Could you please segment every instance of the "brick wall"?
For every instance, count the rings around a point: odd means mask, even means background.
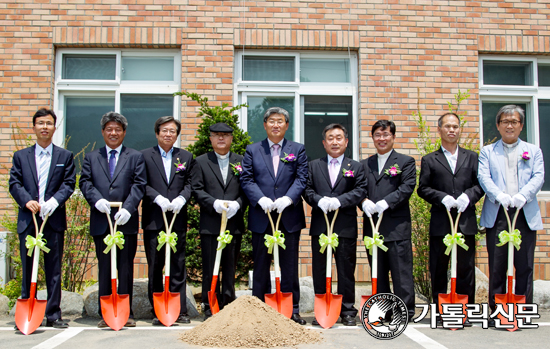
[[[0,164],[10,167],[10,155],[14,149],[11,126],[17,125],[30,132],[31,115],[40,107],[54,107],[54,58],[57,47],[76,47],[180,48],[183,57],[181,82],[183,90],[193,91],[208,96],[212,105],[234,102],[233,88],[234,54],[236,49],[274,49],[351,50],[358,53],[360,153],[362,159],[375,152],[368,132],[374,120],[389,117],[398,125],[397,149],[418,158],[413,141],[417,133],[410,114],[418,110],[435,126],[435,121],[458,90],[470,90],[471,97],[461,108],[467,112],[468,126],[465,131],[475,134],[479,127],[478,54],[546,54],[550,52],[549,5],[542,1],[444,1],[398,0],[238,1],[151,0],[76,0],[68,3],[62,0],[22,0],[0,2]],[[550,279],[549,238],[545,230],[539,233],[536,255],[536,278]],[[182,132],[183,146],[192,143],[197,125],[196,104],[183,99],[181,107],[182,117],[188,126]],[[301,273],[310,275],[309,237],[303,236]],[[370,276],[365,265],[365,252],[359,252],[358,280],[368,280]],[[550,228],[548,203],[544,200],[541,204],[545,228]],[[11,203],[4,191],[0,198],[0,213],[4,213]],[[486,271],[486,258],[483,249],[478,260],[481,269]],[[136,265],[136,276],[145,275],[146,266]],[[140,250],[138,257],[140,263],[145,262],[144,254]]]

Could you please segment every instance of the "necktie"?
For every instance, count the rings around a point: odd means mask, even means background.
[[[277,176],[277,173],[280,160],[279,155],[280,155],[279,152],[280,145],[276,144],[272,145],[273,149],[272,159],[274,171],[275,176]]]
[[[44,199],[47,181],[49,167],[48,164],[48,157],[49,153],[45,151],[41,151],[39,158],[40,159],[39,176],[39,202],[42,203],[44,202]]]
[[[334,187],[336,180],[338,174],[337,169],[338,160],[333,158],[330,163],[330,169],[329,173],[332,187]]]
[[[115,157],[117,152],[116,150],[112,150],[110,151],[109,166],[109,170],[111,179],[112,179],[115,171],[116,163],[116,157]]]

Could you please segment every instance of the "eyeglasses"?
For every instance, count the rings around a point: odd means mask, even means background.
[[[267,124],[271,126],[278,125],[280,126],[284,124],[286,122],[283,120],[269,120],[268,119]]]
[[[54,123],[49,121],[47,122],[46,122],[40,121],[42,122],[37,122],[35,125],[39,127],[47,126],[48,127],[53,127],[54,125]]]
[[[382,139],[391,138],[392,136],[392,134],[387,132],[385,133],[375,133],[373,136],[374,139]]]
[[[173,129],[162,129],[161,128],[160,133],[165,134],[175,135],[177,134],[177,130]]]
[[[517,127],[521,122],[517,120],[500,120],[500,124],[506,127],[509,127],[507,126],[512,125],[513,127]]]

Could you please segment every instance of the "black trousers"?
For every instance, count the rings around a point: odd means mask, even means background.
[[[164,278],[163,271],[165,264],[165,245],[157,252],[158,242],[158,235],[161,230],[144,230],[144,245],[148,267],[148,295],[150,303],[154,308],[153,297],[153,292],[163,292],[164,288]],[[186,280],[187,274],[185,261],[186,257],[186,231],[175,231],[178,238],[176,246],[176,254],[170,249],[170,280],[169,291],[179,293],[180,295],[180,315],[187,315],[186,288]]]
[[[226,305],[235,300],[235,277],[237,262],[240,255],[240,248],[242,239],[242,235],[234,235],[230,244],[226,245],[221,254],[219,277],[216,286],[216,292],[220,311]],[[217,239],[219,235],[209,234],[201,234],[201,246],[203,270],[202,275],[202,295],[201,300],[205,307],[205,312],[210,310],[210,306],[207,293],[211,290],[211,286],[218,242]]]
[[[338,237],[339,245],[333,252],[336,264],[338,283],[337,281],[338,294],[343,296],[342,301],[342,306],[340,314],[342,317],[348,315],[355,317],[358,311],[354,306],[355,300],[355,284],[356,252],[357,238],[348,238]],[[320,253],[319,236],[311,236],[312,244],[312,267],[313,281],[315,294],[326,294],[326,278],[327,250],[322,254]]]
[[[293,298],[293,313],[299,313],[300,288],[299,284],[298,265],[298,253],[300,237],[300,231],[291,233],[288,233],[282,224],[279,228],[284,235],[286,249],[278,248],[281,273],[281,292],[292,292]],[[265,294],[271,294],[270,268],[273,255],[268,253],[268,248],[264,245],[265,240],[264,238],[265,234],[272,235],[271,227],[269,226],[264,233],[253,233],[252,238],[254,267],[253,276],[253,295],[265,302]]]
[[[457,264],[456,287],[456,293],[461,294],[468,295],[468,303],[471,304],[475,303],[475,235],[464,235],[465,243],[469,248],[467,251],[461,247],[457,245]],[[443,242],[444,237],[440,236],[430,236],[430,245],[429,264],[432,287],[432,295],[433,303],[438,304],[438,294],[448,294],[447,285],[447,273],[451,257],[451,253],[448,255],[444,254],[447,247]]]
[[[132,302],[133,294],[133,275],[134,271],[133,264],[137,248],[137,234],[124,234],[125,243],[123,249],[117,249],[118,290],[118,294],[128,294],[130,303],[130,317],[133,318]],[[104,234],[93,237],[96,249],[96,254],[98,262],[98,313],[102,318],[100,296],[112,295],[111,280],[111,250],[106,255],[104,252],[106,246],[103,240],[108,234],[108,231]]]
[[[390,241],[385,241],[384,245],[389,248],[387,252],[378,249],[378,266],[377,293],[388,293],[392,292],[390,286],[389,274],[391,273],[393,288],[393,293],[403,300],[408,310],[409,317],[414,316],[415,312],[415,297],[413,277],[413,267],[412,244],[410,239],[406,240]],[[372,256],[368,254],[369,263],[372,265]]]
[[[40,252],[44,257],[45,272],[47,291],[47,303],[45,315],[48,321],[53,321],[61,318],[61,311],[60,307],[61,299],[61,262],[64,245],[64,233],[54,231],[46,226],[43,231],[43,237],[46,241],[46,247],[50,248],[49,253]],[[20,248],[20,252],[22,264],[22,283],[21,298],[25,299],[30,297],[30,292],[32,271],[34,252],[30,257],[27,255],[28,251],[25,245],[27,235],[28,236],[36,237],[35,227],[34,224],[30,224],[25,231],[19,234]],[[37,220],[39,228],[43,221],[38,216]]]
[[[502,207],[500,207],[495,224],[492,228],[487,228],[486,236],[489,259],[489,304],[492,310],[496,309],[494,294],[507,294],[507,273],[508,251],[508,244],[497,248],[496,244],[500,242],[498,236],[502,230],[509,230],[508,224]],[[534,255],[536,243],[536,232],[530,229],[525,218],[523,211],[519,212],[515,228],[520,230],[522,242],[521,247],[519,251],[514,248],[515,286],[514,293],[518,295],[526,295],[526,303],[533,303],[533,285]],[[508,210],[511,222],[516,211],[515,207]]]

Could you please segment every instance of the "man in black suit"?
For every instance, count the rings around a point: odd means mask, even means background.
[[[235,280],[236,266],[240,251],[242,236],[245,231],[243,215],[247,204],[247,200],[240,186],[239,177],[242,171],[242,156],[230,151],[233,137],[232,135],[233,129],[225,123],[217,123],[210,126],[210,140],[214,151],[209,152],[196,158],[196,162],[193,168],[192,181],[193,192],[200,206],[200,231],[203,270],[202,277],[202,300],[205,312],[205,320],[212,315],[208,298],[208,291],[210,291],[220,228],[222,211],[227,211],[227,229],[233,237],[230,243],[223,248],[220,264],[222,270],[221,281],[215,286],[220,310],[235,299]]]
[[[170,116],[164,116],[157,120],[154,127],[158,145],[142,151],[146,165],[147,177],[147,183],[142,208],[142,226],[144,233],[144,245],[148,266],[148,294],[151,305],[153,306],[153,292],[163,292],[164,286],[163,270],[165,263],[165,249],[157,250],[159,233],[166,230],[162,212],[166,213],[169,225],[174,214],[178,214],[174,223],[173,230],[178,238],[175,252],[171,257],[170,292],[176,292],[180,294],[180,314],[176,322],[181,323],[190,323],[187,307],[186,296],[186,267],[185,262],[186,254],[187,206],[184,205],[189,201],[191,194],[191,170],[194,161],[191,152],[174,147],[181,130],[181,122]],[[161,325],[160,321],[155,317],[152,325]]]
[[[17,228],[20,244],[20,254],[22,262],[22,283],[21,298],[25,299],[30,297],[30,292],[33,256],[28,256],[25,245],[27,236],[36,237],[36,232],[32,216],[40,211],[40,216],[37,220],[40,227],[45,216],[50,216],[43,231],[43,237],[47,241],[46,247],[50,249],[49,253],[44,253],[44,259],[47,290],[47,303],[46,310],[47,326],[57,328],[67,328],[68,324],[62,320],[60,307],[61,297],[61,261],[64,244],[64,232],[67,228],[66,213],[64,204],[74,191],[76,179],[72,152],[53,145],[52,138],[56,129],[55,125],[57,118],[53,111],[42,108],[33,115],[33,129],[37,139],[36,145],[15,152],[13,159],[13,165],[10,171],[9,190],[19,207]]]
[[[391,272],[393,284],[393,293],[402,299],[408,308],[409,319],[413,317],[415,312],[415,298],[412,269],[413,265],[411,234],[411,216],[409,206],[409,199],[413,192],[416,184],[416,173],[415,162],[413,158],[399,153],[393,150],[396,128],[394,122],[387,120],[379,120],[373,125],[371,133],[377,153],[362,161],[366,173],[368,185],[367,192],[367,199],[363,201],[364,221],[363,227],[365,235],[372,237],[372,229],[367,216],[373,216],[374,223],[379,214],[384,213],[378,232],[384,237],[384,243],[388,251],[378,251],[378,293],[390,292],[389,272]],[[372,257],[368,254],[369,263]]]
[[[366,196],[366,179],[362,165],[358,162],[344,156],[348,141],[347,129],[339,124],[329,124],[323,131],[323,145],[328,155],[310,162],[307,184],[305,191],[305,201],[312,206],[312,214],[310,232],[312,239],[312,264],[314,288],[316,294],[326,294],[326,252],[320,253],[320,234],[328,234],[324,215],[328,214],[329,222],[333,222],[334,212],[338,208],[338,215],[334,225],[334,233],[338,234],[339,245],[334,250],[338,279],[338,294],[343,295],[342,306],[340,314],[342,324],[355,327],[357,310],[354,306],[355,298],[355,280],[357,231],[357,207]],[[319,325],[315,319],[312,325]]]
[[[446,210],[457,209],[451,212],[453,219],[456,219],[457,212],[461,212],[458,230],[463,234],[468,251],[457,246],[457,263],[456,292],[460,294],[468,294],[468,304],[475,304],[475,235],[477,231],[477,225],[475,205],[484,194],[477,179],[478,157],[476,153],[457,146],[460,138],[460,119],[455,113],[446,113],[438,119],[438,131],[441,137],[441,148],[423,157],[421,161],[421,171],[419,180],[418,195],[432,205],[431,209],[430,232],[430,259],[429,266],[432,284],[432,293],[433,303],[438,304],[438,295],[447,293],[447,273],[450,256],[445,254],[447,247],[443,242],[444,236],[451,233],[451,227]],[[471,326],[470,322],[466,321],[465,326]]]
[[[137,236],[139,225],[139,216],[138,207],[145,191],[146,179],[145,165],[143,155],[139,152],[122,145],[125,136],[128,123],[124,116],[115,112],[107,112],[101,119],[102,134],[106,145],[86,154],[83,162],[80,183],[81,192],[90,205],[90,232],[94,240],[98,262],[98,272],[99,296],[112,294],[111,285],[111,262],[110,255],[103,253],[106,247],[104,239],[110,232],[109,226],[106,214],[111,214],[111,220],[116,221],[117,229],[123,233],[125,241],[123,248],[117,252],[118,286],[118,294],[129,294],[131,306],[133,290],[133,263],[137,247]],[[122,208],[118,210],[111,210],[109,202],[122,202]],[[130,317],[125,326],[134,328],[135,324],[132,310],[130,310]],[[99,328],[108,327],[102,319],[98,324]],[[99,310],[102,305],[98,296]]]

